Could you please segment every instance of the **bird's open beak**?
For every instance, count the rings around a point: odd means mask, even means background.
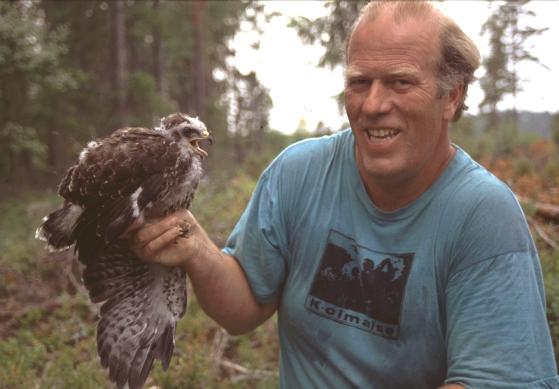
[[[194,139],[190,141],[191,145],[195,148],[196,152],[202,157],[202,159],[206,158],[208,156],[208,152],[201,147],[203,146],[207,147],[213,143],[213,137],[212,137],[210,132],[206,131],[204,131],[201,135],[201,137]],[[202,146],[199,144],[202,143]]]

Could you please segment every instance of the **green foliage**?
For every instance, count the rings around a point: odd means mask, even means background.
[[[184,2],[155,0],[147,2],[71,1],[38,0],[28,1],[0,2],[0,172],[13,184],[40,186],[49,180],[59,179],[75,156],[77,149],[90,139],[106,135],[123,125],[150,126],[161,116],[177,110],[199,116],[223,144],[233,151],[233,143],[226,140],[241,131],[227,130],[230,105],[224,101],[235,84],[229,78],[221,79],[214,77],[216,71],[230,71],[227,58],[235,54],[228,45],[242,24],[257,27],[258,14],[262,12],[263,5],[255,2]],[[248,82],[249,86],[238,96],[243,105],[237,111],[244,119],[237,125],[246,130],[248,123],[257,126],[259,131],[266,131],[271,100],[255,75],[238,75],[234,81]],[[253,128],[240,136],[252,143]],[[254,148],[238,149],[243,158]]]
[[[7,308],[0,317],[0,380],[3,388],[110,388],[106,373],[101,369],[96,351],[95,328],[97,316],[84,291],[76,289],[68,279],[69,263],[56,256],[45,257],[42,243],[34,241],[34,231],[42,216],[55,209],[60,202],[53,194],[38,193],[21,198],[0,201],[0,283],[0,306]],[[164,371],[157,361],[145,387],[156,385],[164,389],[197,387],[212,388],[266,388],[278,386],[277,368],[279,347],[277,339],[275,320],[271,320],[250,334],[238,337],[224,335],[216,324],[203,313],[191,290],[186,316],[179,323],[174,357],[168,370]],[[201,186],[192,210],[215,242],[222,244],[247,203],[255,185],[255,178],[241,170],[213,173]],[[243,374],[219,363],[214,354],[214,340],[218,336],[226,336],[227,340],[223,355],[225,361],[247,369],[255,374]]]
[[[1,2],[0,7],[0,60],[1,77],[23,75],[38,83],[44,76],[63,76],[57,72],[56,67],[59,63],[59,59],[66,49],[61,43],[65,35],[65,31],[61,29],[54,31],[47,31],[44,26],[36,22],[40,17],[39,9],[33,3],[13,2]]]
[[[30,309],[19,318],[18,328],[12,336],[0,341],[0,381],[9,388],[32,387],[38,385],[42,387],[79,388],[101,388],[106,380],[105,375],[99,366],[96,350],[93,321],[87,307],[86,296],[79,296],[55,298],[59,304],[52,310],[41,308]]]
[[[39,138],[42,123],[39,119],[43,115],[40,104],[44,95],[56,93],[61,94],[76,86],[76,81],[71,73],[61,66],[61,59],[65,54],[67,49],[63,42],[68,32],[63,28],[48,30],[43,21],[43,14],[36,2],[1,2],[0,7],[0,164],[2,173],[11,180],[22,179],[16,175],[21,172],[26,173],[35,168],[44,168],[46,147]]]
[[[152,75],[141,71],[138,71],[131,74],[128,81],[129,85],[128,99],[130,106],[129,112],[134,121],[130,125],[141,126],[148,126],[156,123],[161,116],[161,112],[172,112],[177,111],[176,105],[157,93],[155,81]]]
[[[499,123],[496,129],[496,134],[494,138],[495,146],[493,150],[493,155],[499,156],[511,154],[512,150],[513,150],[515,145],[525,143],[526,139],[521,139],[518,129],[516,119],[514,118],[510,118],[499,122]]]
[[[227,237],[249,200],[256,181],[253,177],[248,176],[244,171],[240,170],[233,175],[229,172],[220,173],[216,172],[212,173],[209,177],[200,184],[200,188],[193,203],[192,211],[203,226],[207,226],[209,232],[212,236],[217,245],[223,245]],[[212,181],[212,185],[207,184]]]
[[[41,169],[45,169],[47,147],[37,137],[37,131],[33,128],[29,127],[25,127],[19,124],[12,122],[7,122],[4,126],[0,128],[0,142],[11,155],[15,155],[26,154],[34,167]],[[14,161],[7,158],[5,154],[0,158],[0,172],[7,175],[11,165]]]
[[[53,210],[57,201],[54,195],[43,195],[39,198],[35,194],[31,194],[19,199],[10,199],[0,202],[0,243],[0,270],[4,269],[24,273],[39,272],[45,269],[38,260],[37,253],[43,245],[34,238],[35,232],[35,228],[40,224],[42,216]]]
[[[533,174],[534,172],[534,167],[532,163],[529,159],[525,158],[521,158],[514,161],[514,169],[516,174],[520,176]]]
[[[559,177],[559,156],[555,156],[555,158],[550,158],[545,164],[543,169],[543,173],[544,177]]]
[[[263,134],[268,129],[269,115],[269,111],[272,106],[272,101],[267,89],[261,85],[255,73],[251,71],[248,75],[243,74],[236,69],[228,69],[228,91],[226,101],[229,107],[228,130],[233,141],[237,162],[242,162],[246,156],[251,151],[255,149],[261,149],[263,141]]]
[[[452,142],[458,145],[469,153],[476,160],[489,155],[495,158],[502,156],[510,156],[520,148],[524,149],[537,142],[545,139],[538,133],[536,128],[529,128],[521,127],[517,125],[510,110],[499,114],[500,119],[497,126],[490,131],[485,131],[489,119],[485,115],[477,116],[465,115],[457,122],[451,124],[449,133]],[[519,165],[526,164],[520,160]],[[538,170],[544,166],[537,166]],[[550,169],[554,168],[551,163]]]
[[[490,120],[487,127],[493,129],[497,124],[497,105],[503,98],[506,93],[510,92],[509,81],[511,77],[510,71],[507,68],[507,49],[504,40],[506,26],[504,21],[498,12],[494,12],[483,25],[481,32],[483,34],[489,34],[490,49],[491,49],[490,55],[483,59],[482,64],[486,72],[480,81],[480,85],[484,93],[484,98],[479,105],[480,110],[487,109],[490,113]]]
[[[559,112],[558,112],[553,115],[551,131],[552,135],[552,139],[557,146],[559,146]]]
[[[33,372],[45,365],[48,359],[47,351],[44,345],[29,331],[22,331],[21,336],[9,338],[0,342],[0,381],[8,388],[32,387],[36,378],[33,374],[27,374]]]
[[[227,124],[223,110],[228,111],[228,106],[217,103],[226,95],[228,88],[225,80],[218,80],[213,76],[216,70],[227,72],[227,58],[234,54],[227,44],[238,30],[241,22],[250,19],[247,10],[259,9],[259,5],[254,2],[212,2],[163,2],[159,18],[167,57],[167,82],[169,86],[169,95],[183,112],[194,113],[202,118],[213,131],[217,138],[222,140],[227,138]]]
[[[300,37],[305,43],[310,44],[318,43],[325,48],[325,52],[319,63],[320,66],[329,66],[333,68],[345,62],[345,44],[351,30],[353,23],[357,18],[360,10],[367,2],[362,0],[356,1],[350,1],[337,0],[326,2],[325,6],[328,10],[328,15],[323,17],[312,20],[302,17],[291,19],[290,26],[296,28]]]

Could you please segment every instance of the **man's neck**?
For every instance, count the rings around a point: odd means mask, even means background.
[[[390,179],[392,178],[369,180],[363,179],[363,172],[360,173],[369,197],[376,207],[381,210],[387,212],[395,211],[406,206],[421,196],[442,174],[456,153],[456,149],[449,144],[448,154],[438,162],[435,169],[432,169],[430,173],[426,173],[427,176],[419,174],[412,179],[404,178]]]

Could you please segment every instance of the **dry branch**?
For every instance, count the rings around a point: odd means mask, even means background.
[[[229,336],[226,330],[220,327],[219,327],[216,332],[213,339],[212,346],[212,356],[211,356],[213,363],[213,367],[214,371],[217,371],[221,365],[223,358],[223,354],[229,343]]]
[[[548,204],[534,201],[525,197],[517,195],[517,199],[523,204],[534,209],[535,215],[543,219],[548,222],[551,222],[557,224],[559,223],[559,206],[552,204]]]
[[[532,226],[534,230],[543,241],[554,250],[556,250],[559,248],[559,244],[552,239],[541,227],[535,220],[534,218],[528,218],[528,222]]]
[[[235,384],[243,380],[247,380],[262,379],[270,377],[277,375],[277,373],[273,371],[258,369],[251,370],[245,367],[228,360],[223,359],[221,362],[221,366],[233,372],[235,372],[238,374],[231,378],[231,382]]]

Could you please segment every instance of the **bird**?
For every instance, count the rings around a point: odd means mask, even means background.
[[[161,118],[159,124],[151,128],[127,127],[116,130],[109,136],[89,142],[80,154],[77,163],[70,167],[59,184],[58,193],[63,199],[62,206],[45,217],[36,232],[36,238],[47,242],[49,250],[64,250],[74,246],[74,254],[83,267],[82,277],[92,303],[102,303],[97,329],[97,350],[103,368],[108,369],[109,377],[120,389],[127,384],[130,389],[142,388],[156,359],[160,360],[164,370],[168,368],[174,349],[176,324],[185,312],[187,304],[186,277],[184,270],[141,261],[130,249],[125,234],[132,224],[163,217],[179,210],[189,208],[203,173],[202,161],[209,155],[201,143],[212,143],[213,138],[203,122],[197,118],[177,112]],[[187,237],[189,225],[182,226],[183,237]]]

